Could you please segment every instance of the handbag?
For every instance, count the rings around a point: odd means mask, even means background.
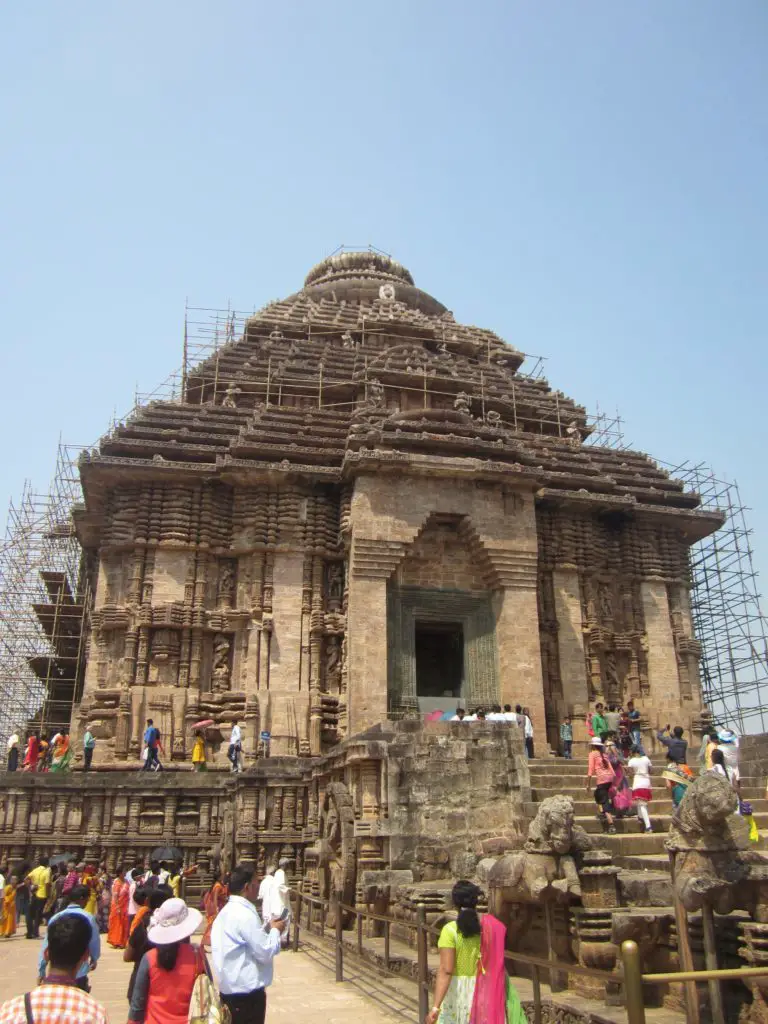
[[[229,1008],[222,1001],[219,993],[214,985],[210,968],[206,954],[201,945],[199,949],[201,971],[195,981],[190,1002],[188,1017],[188,1024],[231,1024],[231,1014]]]

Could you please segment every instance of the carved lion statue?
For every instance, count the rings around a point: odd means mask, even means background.
[[[674,818],[665,844],[674,861],[674,886],[678,896],[688,912],[696,911],[706,903],[719,913],[726,914],[743,902],[738,888],[749,878],[750,870],[745,854],[747,844],[746,823],[738,814],[738,798],[729,782],[720,775],[708,772],[691,783]]]
[[[574,807],[571,797],[555,796],[542,801],[535,818],[528,828],[528,837],[522,852],[511,853],[502,857],[489,872],[488,883],[493,893],[493,904],[500,909],[502,904],[538,902],[544,900],[567,902],[581,897],[581,887],[574,855],[591,848],[591,841],[585,832],[574,824]]]
[[[559,795],[543,799],[534,819],[529,826],[527,840],[524,847],[526,852],[537,853],[551,853],[561,855],[592,849],[592,843],[588,835],[581,827],[574,824],[575,811],[572,798]]]

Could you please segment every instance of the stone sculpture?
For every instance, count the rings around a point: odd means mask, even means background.
[[[574,855],[591,849],[591,841],[585,832],[573,822],[575,815],[573,801],[570,797],[554,796],[543,800],[528,830],[528,837],[523,850],[503,856],[489,873],[489,887],[496,892],[496,904],[552,901],[568,903],[581,897],[581,885]]]
[[[225,408],[237,409],[237,402],[236,398],[243,390],[232,383],[227,386],[221,405]]]
[[[369,381],[367,390],[368,396],[368,404],[376,408],[383,406],[384,402],[384,388],[379,379],[374,377]]]
[[[725,915],[741,903],[739,887],[749,877],[749,866],[744,854],[747,843],[746,826],[743,819],[737,815],[738,798],[729,782],[722,776],[707,771],[690,785],[671,826],[665,845],[673,858],[675,892],[688,912],[700,910],[705,903],[718,913]]]
[[[471,399],[469,394],[461,390],[454,401],[454,409],[458,412],[468,415],[471,413]]]
[[[218,693],[230,689],[230,653],[231,643],[228,636],[220,634],[214,638],[213,649],[213,663],[212,672],[213,690]]]

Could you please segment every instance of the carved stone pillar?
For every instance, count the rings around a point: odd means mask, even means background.
[[[648,672],[650,693],[646,701],[646,708],[653,727],[663,726],[680,712],[681,698],[677,659],[670,614],[666,583],[656,580],[646,580],[641,583],[641,593],[648,647]]]
[[[387,595],[387,579],[393,567],[383,563],[378,576],[353,574],[349,589],[348,628],[349,689],[347,697],[349,732],[354,735],[387,719],[388,701]],[[372,572],[376,566],[364,566],[366,572]]]
[[[22,792],[17,795],[15,803],[15,809],[13,818],[14,830],[17,834],[28,835],[30,824],[29,820],[30,814],[30,796],[27,792]]]
[[[581,598],[578,572],[574,569],[559,568],[553,574],[553,582],[555,602],[555,611],[558,624],[558,651],[564,703],[573,718],[574,736],[575,740],[586,740],[586,730],[584,720],[589,702],[589,689],[586,674]]]
[[[127,758],[129,753],[131,736],[131,696],[130,691],[126,686],[121,693],[117,713],[115,745],[115,758]]]
[[[258,697],[254,694],[246,698],[245,709],[245,727],[243,735],[243,759],[246,763],[255,761],[258,756],[260,733],[260,709]]]
[[[139,823],[141,803],[141,796],[130,796],[128,807],[128,820],[127,827],[128,833],[132,836],[138,836],[139,830]]]
[[[304,557],[301,552],[291,551],[275,553],[274,563],[272,604],[273,630],[270,647],[269,681],[271,718],[267,726],[271,732],[270,755],[275,756],[299,754],[302,741],[308,742],[309,692],[301,690],[302,672],[302,644]]]
[[[534,730],[534,742],[541,750],[547,744],[536,584],[535,557],[527,573],[513,586],[508,586],[494,595],[494,607],[496,614],[496,630],[501,688],[501,703],[520,704],[528,707]]]
[[[270,825],[273,830],[280,830],[283,826],[283,792],[282,788],[277,788],[273,790],[273,800],[272,819]]]
[[[171,840],[175,833],[176,813],[178,802],[178,797],[177,793],[170,793],[165,796],[164,806],[163,833],[166,840]]]
[[[296,826],[295,818],[296,806],[296,790],[292,787],[288,787],[283,789],[283,809],[282,818],[284,827],[290,830],[294,830]]]

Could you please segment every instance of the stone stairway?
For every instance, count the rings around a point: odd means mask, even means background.
[[[616,820],[617,835],[604,834],[592,793],[587,793],[585,786],[587,759],[534,759],[529,763],[532,803],[526,809],[531,815],[535,814],[540,801],[554,795],[572,796],[576,813],[576,823],[595,838],[598,845],[611,851],[614,863],[622,869],[618,881],[633,904],[643,906],[668,906],[671,902],[669,862],[664,843],[673,811],[673,805],[662,774],[663,756],[658,754],[651,758],[653,766],[652,778],[653,798],[649,806],[653,833],[646,834],[634,813],[629,817]],[[741,797],[751,802],[761,838],[760,848],[764,847],[768,830],[768,800],[765,793],[763,777],[743,777],[741,781]]]

